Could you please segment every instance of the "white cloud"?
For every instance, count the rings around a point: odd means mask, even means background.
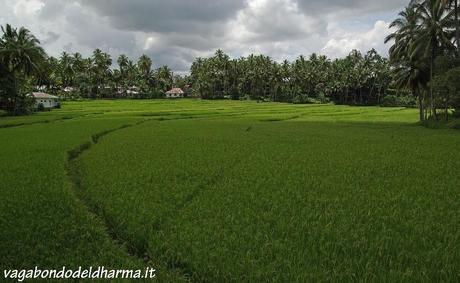
[[[262,53],[270,56],[277,60],[292,59],[302,53],[308,53],[315,52],[320,46],[322,40],[317,40],[321,37],[326,34],[325,25],[322,20],[303,13],[299,9],[297,3],[293,0],[251,0],[247,7],[239,12],[234,20],[230,21],[228,25],[229,35],[225,41],[227,50],[234,54],[247,56],[252,53]]]
[[[325,46],[321,49],[321,53],[331,57],[343,57],[350,53],[351,50],[356,49],[365,52],[373,48],[383,55],[387,55],[388,48],[384,43],[384,39],[391,31],[388,27],[390,24],[384,21],[378,20],[370,30],[361,30],[353,31],[345,30],[341,27],[337,25],[331,25],[329,28],[329,33],[331,37],[327,42]]]
[[[14,5],[13,12],[14,10],[14,15],[19,16],[33,16],[37,14],[45,5],[46,4],[39,0],[17,0]]]

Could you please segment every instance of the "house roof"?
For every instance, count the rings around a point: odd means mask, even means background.
[[[185,93],[181,90],[183,89],[177,88],[172,88],[171,90],[166,92],[166,94],[183,94]]]
[[[38,92],[34,92],[30,94],[32,95],[30,96],[32,96],[37,99],[58,99],[58,97],[56,96],[51,95],[46,93]]]

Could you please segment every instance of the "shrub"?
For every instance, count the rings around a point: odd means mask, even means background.
[[[321,99],[317,99],[309,97],[306,95],[297,95],[292,99],[292,103],[295,104],[321,104],[322,102],[322,100]]]
[[[27,115],[34,111],[34,106],[35,100],[25,95],[21,95],[16,97],[13,101],[15,102],[10,105],[12,107],[6,110],[8,111],[11,115],[19,116],[20,115]]]
[[[453,113],[453,116],[456,118],[460,118],[460,108],[456,108]]]
[[[460,94],[457,92],[455,97],[453,99],[453,105],[452,105],[454,109],[454,113],[453,114],[455,118],[460,118]]]
[[[403,96],[399,97],[400,101],[400,105],[398,106],[411,107],[416,107],[417,105],[417,103],[415,97],[408,95],[410,96]]]
[[[386,95],[382,100],[381,105],[386,107],[390,107],[397,106],[398,102],[398,97],[395,95]]]
[[[387,95],[382,99],[381,106],[386,107],[414,107],[417,105],[416,101],[414,97],[409,95],[405,96]]]
[[[39,103],[37,107],[37,111],[42,112],[45,110],[44,104],[43,103]]]
[[[329,103],[330,101],[330,100],[326,95],[324,92],[320,92],[317,99],[323,104]]]

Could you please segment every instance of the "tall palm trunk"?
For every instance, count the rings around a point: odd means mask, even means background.
[[[421,93],[418,94],[419,104],[419,118],[422,123],[425,120],[424,105],[423,97]],[[416,90],[414,88],[413,93],[414,94],[416,94]]]
[[[454,6],[455,12],[455,19],[456,33],[456,37],[457,51],[457,56],[460,57],[460,28],[459,24],[458,5],[458,0],[455,0],[455,8]]]
[[[433,83],[434,69],[434,59],[436,52],[436,48],[435,44],[436,44],[434,40],[433,39],[432,46],[430,61],[430,108],[431,116],[433,116],[437,121],[436,109],[434,99],[434,91],[432,81]]]
[[[18,115],[18,97],[19,93],[18,88],[17,75],[14,75],[14,89],[15,93],[14,98],[13,113],[15,116]]]
[[[411,88],[411,92],[414,97],[418,97],[419,109],[419,118],[420,122],[423,122],[425,120],[424,113],[425,115],[424,107],[424,103],[422,94],[419,90],[419,92],[417,92],[417,87],[414,85],[412,85]]]
[[[428,116],[429,111],[428,107],[429,107],[428,99],[427,95],[428,96],[427,92],[424,91],[423,94],[424,113],[424,118],[426,121],[429,117]]]

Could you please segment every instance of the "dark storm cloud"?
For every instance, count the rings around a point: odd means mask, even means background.
[[[238,10],[244,8],[245,4],[245,0],[159,0],[135,0],[131,1],[119,0],[79,0],[83,5],[96,10],[100,15],[109,17],[111,23],[117,28],[125,30],[152,32],[197,32],[208,31],[214,27],[213,23],[222,23],[235,15]]]
[[[107,50],[121,50],[128,52],[134,48],[135,48],[134,36],[130,33],[125,31],[120,31],[111,27],[108,23],[101,20],[98,15],[84,9],[76,5],[72,5],[66,8],[66,14],[65,18],[66,24],[66,31],[74,36],[78,43],[95,48],[99,48]]]
[[[46,45],[54,43],[60,38],[60,35],[54,32],[50,31],[49,31],[47,32],[46,33],[46,37],[40,42],[45,45]]]
[[[313,0],[296,0],[296,1],[303,12],[308,14],[320,13],[330,13],[357,12],[377,12],[392,11],[396,9],[400,9],[408,4],[409,0],[335,0],[329,1]],[[362,15],[356,14],[353,16],[360,16]],[[321,16],[320,14],[317,16]]]
[[[69,3],[69,2],[64,1],[60,0],[48,0],[44,2],[45,4],[41,10],[40,11],[39,17],[44,20],[49,19],[53,19],[58,17],[62,15]]]
[[[193,51],[176,47],[169,48],[165,46],[159,49],[152,50],[148,50],[144,53],[152,58],[153,58],[153,63],[155,68],[166,65],[170,68],[176,72],[184,73],[189,70],[189,65],[196,57]]]

